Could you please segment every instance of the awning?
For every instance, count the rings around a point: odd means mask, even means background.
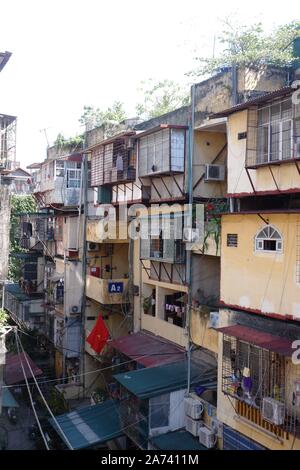
[[[195,437],[191,434],[185,430],[181,430],[177,431],[171,432],[157,436],[150,439],[151,444],[156,447],[157,450],[190,450],[188,451],[197,450],[209,450],[199,442],[199,438]]]
[[[174,363],[150,368],[146,368],[114,375],[114,378],[123,386],[132,393],[141,399],[145,399],[164,394],[170,392],[187,388],[188,367],[187,360]],[[217,372],[216,368],[210,364],[202,361],[195,362],[191,361],[191,385],[196,385],[201,386],[205,389],[215,389],[217,385]]]
[[[100,404],[90,406],[62,415],[56,416],[56,420],[61,427],[69,442],[75,450],[82,449],[97,445],[122,435],[119,411],[119,401],[108,400]],[[61,436],[63,440],[65,440],[63,435],[57,427],[52,418],[48,420],[54,428]]]
[[[226,335],[230,336],[235,337],[241,340],[259,347],[279,354],[283,356],[291,357],[294,351],[295,351],[292,347],[293,340],[271,334],[267,332],[263,332],[253,328],[245,326],[239,325],[234,325],[215,329],[218,331]]]
[[[160,336],[156,336],[142,332],[131,334],[114,340],[110,343],[112,347],[145,367],[153,367],[159,365],[180,361],[184,358],[185,350],[169,342]]]
[[[6,384],[3,384],[2,395],[2,407],[9,408],[16,408],[20,406],[8,388],[6,388]]]
[[[35,377],[39,376],[43,374],[42,370],[37,367],[37,366],[28,355],[27,353],[13,354],[9,353],[6,357],[6,362],[4,371],[5,383],[8,385],[12,385],[20,383],[24,381],[24,377],[21,365],[21,361],[22,361],[25,372],[27,379],[31,379],[33,377],[28,367],[25,357],[26,356]]]

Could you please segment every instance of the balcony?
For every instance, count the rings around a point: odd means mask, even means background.
[[[136,171],[135,166],[136,158],[135,145],[133,140],[134,132],[130,132],[108,140],[92,149],[91,164],[91,186],[100,186],[108,184],[123,183],[136,180]]]
[[[179,174],[184,172],[185,168],[186,138],[186,127],[180,126],[161,126],[150,131],[147,131],[139,135],[139,176],[143,177],[161,175],[166,175]]]
[[[126,294],[128,289],[128,279],[124,278],[116,279],[105,279],[94,277],[96,276],[88,275],[86,277],[86,295],[91,299],[96,301],[101,304],[108,305],[123,304],[129,301]]]
[[[129,242],[128,235],[128,226],[127,222],[117,221],[111,220],[113,221],[105,222],[101,216],[97,219],[92,219],[87,221],[87,242],[100,243],[106,242],[109,243],[125,243]]]
[[[292,104],[291,98],[278,102],[271,102],[261,107],[254,107],[248,110],[247,148],[246,155],[246,167],[252,169],[262,166],[273,165],[279,165],[285,162],[289,162],[300,159],[300,139],[299,106]]]

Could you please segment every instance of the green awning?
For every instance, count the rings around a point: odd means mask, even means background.
[[[4,387],[2,390],[2,406],[6,408],[15,408],[19,407],[19,405],[12,394],[8,388],[7,389],[5,384],[4,383]]]
[[[186,360],[161,366],[146,368],[115,375],[113,376],[118,382],[132,393],[142,399],[154,397],[173,391],[187,388],[188,366]],[[217,371],[215,367],[208,363],[200,361],[198,362],[191,362],[191,385],[196,385],[201,386],[205,389],[215,389],[217,382]]]
[[[108,400],[100,404],[90,406],[61,415],[55,417],[71,445],[75,449],[82,449],[94,446],[115,438],[122,435],[119,411],[119,401]],[[56,425],[52,418],[49,421],[56,431],[61,435],[62,439],[66,442],[65,438]]]
[[[191,434],[185,430],[180,430],[178,431],[171,432],[157,436],[150,439],[152,445],[158,450],[190,450],[188,451],[197,450],[195,451],[204,450],[209,450],[199,442],[199,438],[195,437]]]

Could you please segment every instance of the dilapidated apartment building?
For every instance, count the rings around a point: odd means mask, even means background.
[[[75,448],[91,447],[106,442],[111,449],[134,447],[145,449],[268,448],[298,448],[299,369],[291,363],[290,341],[297,336],[298,306],[297,300],[298,252],[297,191],[299,172],[297,160],[298,136],[298,107],[291,103],[291,76],[282,68],[252,68],[224,69],[214,76],[191,87],[191,105],[145,122],[124,121],[114,133],[107,133],[104,127],[88,130],[81,148],[48,148],[46,161],[30,166],[33,178],[33,192],[39,204],[38,213],[21,216],[21,242],[27,249],[25,266],[30,264],[30,279],[24,275],[24,288],[33,289],[42,299],[38,299],[40,331],[52,346],[56,375],[67,396],[91,397],[92,405],[77,411],[80,420],[93,431],[91,439],[79,432],[69,414],[57,418]],[[90,339],[101,323],[101,332],[108,335],[99,351]],[[30,321],[36,315],[33,301],[20,321]],[[199,234],[197,214],[201,216],[202,238]],[[169,237],[163,236],[167,220]],[[7,305],[14,318],[19,314]]]

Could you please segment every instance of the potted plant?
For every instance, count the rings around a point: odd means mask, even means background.
[[[150,297],[145,297],[143,301],[143,309],[145,314],[148,314],[152,305],[152,295],[148,296]]]

